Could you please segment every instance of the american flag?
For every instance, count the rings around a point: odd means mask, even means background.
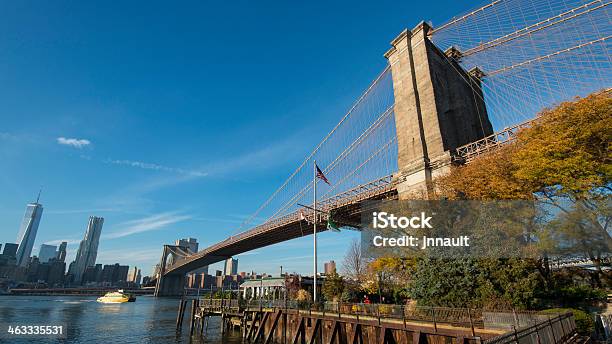
[[[316,173],[316,177],[322,180],[329,185],[331,185],[329,181],[325,176],[318,166],[317,166],[315,162]]]

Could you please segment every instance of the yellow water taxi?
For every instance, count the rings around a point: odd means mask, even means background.
[[[134,302],[135,300],[135,296],[123,292],[123,290],[117,290],[119,291],[106,293],[104,296],[98,298],[96,302],[105,303],[115,303]]]

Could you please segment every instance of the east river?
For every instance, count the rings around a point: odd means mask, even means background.
[[[189,314],[185,314],[183,334],[178,336],[175,331],[175,323],[179,303],[178,299],[156,298],[149,296],[138,296],[136,302],[117,304],[103,304],[96,302],[96,297],[80,296],[0,296],[0,324],[3,333],[0,333],[0,343],[18,344],[23,343],[109,343],[113,344],[136,343],[162,344],[167,343],[190,343],[188,336]],[[213,317],[210,321],[207,336],[202,339],[194,338],[191,343],[241,343],[240,331],[231,331],[222,337],[220,327],[220,318]],[[33,336],[11,334],[7,332],[8,326],[41,325],[64,326],[64,338],[49,336]]]

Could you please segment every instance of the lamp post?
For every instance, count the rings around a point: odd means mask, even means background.
[[[317,231],[316,216],[317,218],[316,209],[316,204],[317,198],[316,185],[317,181],[316,178],[317,172],[317,168],[316,161],[314,161],[313,166],[313,227],[313,286],[313,300],[315,304],[317,301]]]
[[[379,271],[377,275],[378,279],[378,294],[379,298],[378,302],[380,305],[382,297],[381,292],[381,285],[382,275],[382,271]]]

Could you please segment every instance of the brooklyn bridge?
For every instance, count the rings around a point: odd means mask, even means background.
[[[186,273],[248,251],[312,234],[314,222],[318,231],[326,231],[329,214],[333,213],[334,221],[345,227],[359,222],[364,200],[407,199],[426,196],[431,193],[430,182],[456,164],[467,164],[475,157],[512,141],[517,131],[530,124],[540,110],[573,98],[609,88],[612,71],[609,51],[612,32],[608,10],[609,1],[567,0],[497,0],[459,15],[440,25],[423,22],[398,34],[383,56],[389,62],[346,113],[340,114],[338,123],[291,174],[245,222],[224,240],[198,252],[189,252],[177,246],[165,245],[157,273],[155,295],[162,296],[182,294]],[[313,205],[313,164],[315,160],[332,184],[316,184],[319,196]]]

